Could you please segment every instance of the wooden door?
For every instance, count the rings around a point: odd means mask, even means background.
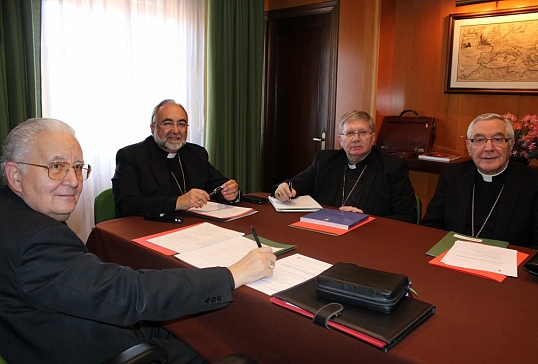
[[[335,116],[337,35],[338,31],[338,2],[331,2],[265,12],[265,62],[263,115],[261,157],[262,162],[261,181],[263,191],[269,191],[273,185],[287,178],[291,178],[310,164],[318,150],[333,148]]]

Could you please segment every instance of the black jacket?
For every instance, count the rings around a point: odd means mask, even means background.
[[[134,215],[156,215],[175,211],[176,202],[178,195],[170,181],[168,169],[162,151],[155,142],[153,136],[149,136],[142,142],[125,147],[118,151],[116,157],[116,168],[112,181],[116,212],[116,217],[122,217]],[[209,163],[207,151],[202,147],[195,144],[187,143],[178,150],[183,162],[183,167],[188,179],[187,190],[194,188],[202,189],[209,193],[215,188],[229,180]],[[220,202],[226,202],[219,193]]]
[[[233,278],[227,268],[147,270],[135,271],[127,267],[103,262],[93,254],[89,253],[85,245],[67,225],[33,210],[6,186],[0,187],[0,354],[9,363],[100,363],[141,342],[127,327],[142,320],[163,321],[194,313],[225,307],[232,300]]]
[[[347,201],[346,205],[356,207],[371,215],[380,216],[416,224],[417,218],[415,193],[408,176],[408,168],[403,160],[384,152],[374,146],[367,158],[367,168],[360,181],[361,187],[359,195],[356,199]],[[342,196],[341,188],[344,168],[347,162],[347,156],[343,149],[337,150],[325,150],[317,153],[313,162],[308,168],[291,179],[293,186],[298,195],[310,195],[321,204],[340,207],[339,202]],[[272,192],[277,189],[275,185]]]
[[[503,191],[498,204],[498,212],[494,236],[482,236],[486,238],[507,241],[514,245],[527,246],[531,245],[538,246],[538,172],[522,164],[510,161],[507,168]],[[434,196],[430,202],[421,224],[427,226],[458,232],[464,234],[471,205],[473,183],[478,172],[473,160],[446,166],[442,169]]]

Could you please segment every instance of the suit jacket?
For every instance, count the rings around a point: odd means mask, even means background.
[[[516,245],[525,246],[538,244],[538,172],[524,165],[510,161],[506,171],[506,177],[502,194],[498,203],[498,216],[494,236],[482,236],[488,238],[506,241]],[[442,169],[434,196],[428,206],[427,211],[421,223],[423,225],[456,232],[464,233],[471,204],[473,183],[478,172],[475,163],[471,160],[465,162],[446,166]]]
[[[125,147],[118,151],[116,157],[116,168],[112,181],[116,212],[116,217],[122,217],[134,215],[156,215],[175,211],[176,201],[178,197],[177,193],[170,181],[168,169],[162,151],[155,142],[153,136],[149,136],[142,142]],[[229,180],[209,163],[207,151],[202,147],[195,144],[187,143],[178,151],[183,163],[183,167],[188,179],[187,190],[194,188],[202,189],[209,193],[215,188]],[[222,196],[218,195],[220,202],[227,202]]]
[[[345,204],[362,209],[364,213],[413,223],[417,222],[416,201],[414,191],[408,176],[408,170],[404,161],[399,158],[384,152],[373,146],[368,158],[368,166],[360,181],[361,187],[358,199],[350,200]],[[340,207],[336,202],[341,196],[342,173],[347,162],[347,155],[343,149],[337,150],[325,150],[317,153],[313,162],[308,168],[291,179],[294,188],[298,195],[310,195],[321,204]]]
[[[157,321],[166,320],[189,314],[225,307],[232,299],[233,278],[227,268],[148,270],[136,271],[126,267],[104,262],[87,251],[86,247],[68,226],[30,208],[6,186],[0,187],[0,353],[8,363],[99,363],[140,342],[127,327],[143,320]]]

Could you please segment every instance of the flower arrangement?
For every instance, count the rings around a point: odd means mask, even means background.
[[[534,158],[538,158],[538,119],[537,115],[527,115],[523,117],[518,121],[516,116],[508,112],[504,117],[512,120],[512,123],[514,131],[514,138],[515,140],[512,152],[512,156],[516,157],[529,159]]]

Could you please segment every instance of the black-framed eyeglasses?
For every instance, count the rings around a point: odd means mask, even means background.
[[[370,135],[374,133],[366,130],[362,130],[358,131],[349,131],[341,133],[340,135],[344,136],[345,138],[352,139],[357,133],[361,139],[364,139]]]
[[[181,120],[179,121],[166,120],[162,122],[154,122],[154,124],[158,124],[160,126],[165,129],[171,129],[176,125],[179,130],[187,130],[189,126],[187,122]]]
[[[474,145],[472,146],[482,146],[486,145],[487,141],[491,141],[494,145],[501,146],[503,146],[511,140],[513,138],[499,137],[486,138],[484,137],[475,137],[477,138],[466,139],[469,141]]]
[[[61,161],[52,161],[48,166],[30,163],[22,162],[17,162],[17,164],[30,165],[48,169],[48,178],[55,180],[62,180],[66,177],[68,173],[70,168],[74,168],[76,178],[81,181],[84,181],[88,179],[91,173],[91,167],[89,164],[86,168],[85,165],[81,163],[77,163],[73,165],[67,162]]]

